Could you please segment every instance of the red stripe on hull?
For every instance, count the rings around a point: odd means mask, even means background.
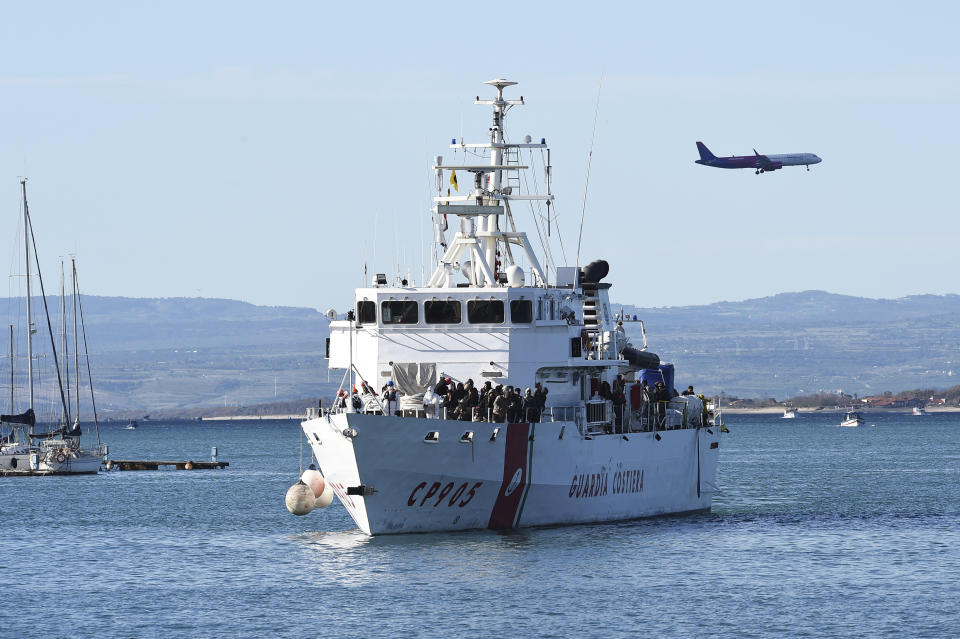
[[[488,528],[493,529],[505,529],[513,527],[528,478],[528,471],[527,466],[530,424],[508,424],[505,443],[504,466],[502,484],[491,513]]]

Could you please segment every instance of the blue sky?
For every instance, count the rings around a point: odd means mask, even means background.
[[[85,292],[104,295],[226,297],[262,304],[346,308],[360,279],[365,248],[371,274],[404,260],[419,279],[429,241],[429,165],[454,136],[481,142],[488,125],[488,109],[471,104],[489,78],[508,77],[528,102],[508,116],[508,135],[546,137],[552,148],[559,223],[568,251],[576,242],[598,85],[602,83],[581,261],[609,260],[615,300],[647,306],[699,304],[815,288],[867,297],[897,297],[914,293],[959,293],[955,181],[960,93],[960,56],[955,45],[955,3],[805,3],[736,5],[729,3],[363,3],[350,7],[320,3],[37,3],[7,5],[0,31],[0,269],[18,272],[18,176],[26,175],[43,268],[53,271],[58,255],[76,254]],[[809,172],[795,167],[764,176],[695,166],[697,139],[719,154],[813,152],[825,160]]]

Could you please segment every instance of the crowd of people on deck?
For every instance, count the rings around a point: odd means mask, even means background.
[[[633,385],[636,392],[631,393],[630,402],[632,410],[642,415],[654,417],[661,423],[665,416],[667,407],[672,398],[679,396],[695,396],[693,386],[689,386],[681,393],[674,389],[669,389],[663,381],[655,381],[653,388],[648,384],[647,380],[643,380],[638,384]],[[617,376],[612,385],[605,380],[600,382],[591,394],[591,400],[607,400],[613,404],[615,426],[623,426],[625,421],[628,401],[627,384],[622,374]]]
[[[452,420],[502,423],[539,422],[547,404],[548,389],[538,382],[522,391],[519,386],[494,385],[489,380],[478,388],[471,379],[456,383],[448,376],[442,376],[433,388],[428,388],[423,395],[422,410],[426,417]],[[377,394],[365,381],[361,381],[359,390],[355,385],[350,393],[341,389],[333,403],[333,410],[348,410],[390,415],[400,414],[397,391],[393,381],[388,381]],[[679,396],[696,395],[692,385],[681,393],[667,388],[663,381],[656,381],[651,388],[645,379],[630,397],[632,410],[655,417],[659,423],[664,419],[666,408],[672,398]],[[625,424],[628,401],[627,384],[622,375],[617,375],[612,384],[603,379],[591,394],[591,400],[601,399],[612,402],[614,413],[614,424],[621,427]]]
[[[499,423],[539,422],[547,403],[548,389],[537,381],[533,389],[528,387],[522,393],[519,386],[494,386],[489,380],[477,389],[472,379],[454,383],[449,376],[443,376],[432,389],[428,388],[423,396],[423,410],[427,417],[465,421],[489,421]],[[355,412],[373,412],[389,415],[399,414],[397,392],[393,381],[388,381],[377,395],[365,381],[361,381],[359,390],[355,385],[350,393],[341,389],[333,402],[332,410],[351,410]],[[371,410],[371,403],[376,407]]]
[[[450,377],[442,377],[432,390],[428,390],[424,397],[424,405],[428,417],[435,417],[465,421],[487,421],[499,423],[539,422],[547,401],[548,389],[538,382],[533,389],[527,387],[522,393],[520,387],[498,385],[494,387],[491,381],[487,381],[478,389],[471,378],[464,382],[454,383]]]

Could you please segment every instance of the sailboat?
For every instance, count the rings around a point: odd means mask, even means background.
[[[72,417],[70,412],[65,297],[61,291],[62,324],[61,341],[62,363],[58,358],[42,279],[39,268],[26,194],[26,179],[20,179],[25,247],[27,378],[27,409],[19,414],[15,411],[14,383],[13,332],[11,326],[11,414],[0,415],[0,423],[11,426],[10,433],[4,437],[0,431],[0,474],[52,475],[97,473],[107,453],[107,448],[99,439],[99,430],[88,358],[87,369],[97,442],[92,448],[84,449],[81,444],[80,411],[80,372],[78,319],[84,335],[83,345],[86,352],[85,330],[82,323],[82,310],[77,282],[75,262],[72,262],[74,343],[74,370],[76,378],[76,411]],[[31,256],[36,265],[37,275],[40,285],[53,362],[56,372],[56,389],[59,393],[61,412],[58,427],[38,433],[35,408],[33,335],[36,331],[33,322],[31,278]]]
[[[16,415],[0,415],[0,425],[5,424],[10,426],[10,433],[4,434],[0,429],[0,474],[17,474],[29,470],[31,463],[35,466],[38,460],[35,456],[37,451],[29,445],[29,439],[26,429],[34,424],[34,416],[31,409],[22,414]],[[11,408],[14,401],[14,352],[13,325],[10,325],[10,370]]]

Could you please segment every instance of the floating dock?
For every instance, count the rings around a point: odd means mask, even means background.
[[[123,471],[142,471],[159,470],[161,466],[172,466],[176,470],[195,470],[224,469],[229,466],[229,462],[221,461],[198,461],[188,460],[184,461],[168,460],[107,460],[104,465],[108,471],[115,469]]]

